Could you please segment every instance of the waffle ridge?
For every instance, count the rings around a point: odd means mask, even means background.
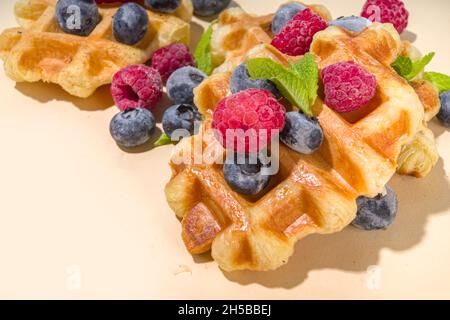
[[[300,57],[287,57],[270,45],[271,35],[262,21],[234,8],[224,12],[213,36],[213,52],[224,52],[221,63],[210,77],[195,90],[195,102],[205,118],[200,134],[181,141],[175,149],[170,164],[174,175],[166,187],[166,196],[170,206],[181,220],[183,241],[191,254],[199,254],[211,250],[212,256],[223,270],[232,271],[245,269],[263,271],[276,269],[288,261],[298,240],[313,233],[326,234],[342,231],[356,216],[356,197],[361,196],[374,196],[382,191],[397,169],[399,156],[407,149],[409,160],[420,151],[415,149],[420,143],[426,144],[430,165],[429,171],[436,162],[433,136],[426,127],[424,107],[417,92],[390,67],[403,48],[399,35],[391,25],[375,24],[361,33],[350,33],[338,27],[330,27],[315,35],[310,52],[315,55],[321,69],[338,62],[354,61],[376,76],[378,82],[377,95],[370,104],[359,111],[343,115],[333,111],[318,98],[313,108],[324,131],[325,141],[319,151],[312,155],[302,155],[280,144],[279,157],[280,167],[270,186],[262,196],[250,199],[233,191],[224,180],[221,166],[215,163],[215,159],[224,159],[226,152],[210,131],[212,114],[218,102],[230,94],[229,82],[233,68],[253,57],[268,57],[284,65]],[[235,31],[241,34],[240,44],[248,45],[234,50],[227,42],[227,37]],[[201,163],[195,162],[195,150],[200,146],[209,153]],[[181,164],[178,159],[188,154],[191,158]],[[407,166],[403,166],[405,174],[416,174]],[[437,94],[428,90],[427,95]]]
[[[5,30],[0,36],[0,56],[3,60],[6,73],[9,77],[18,82],[31,82],[42,81],[58,84],[69,93],[75,96],[84,98],[90,96],[98,87],[110,83],[115,72],[128,65],[145,63],[150,58],[151,54],[159,48],[174,42],[189,44],[190,30],[189,22],[192,16],[192,5],[189,0],[183,0],[182,6],[172,15],[162,15],[147,10],[150,19],[149,30],[144,38],[134,46],[125,45],[118,42],[113,37],[111,27],[113,16],[120,6],[116,5],[99,6],[99,10],[102,20],[88,37],[81,37],[64,33],[60,29],[56,22],[55,15],[55,7],[57,0],[17,0],[15,7],[15,14],[20,27]]]

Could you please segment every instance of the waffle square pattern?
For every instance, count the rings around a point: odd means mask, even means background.
[[[314,233],[325,234],[339,232],[353,221],[356,215],[356,197],[361,196],[373,196],[383,192],[385,186],[397,170],[399,156],[406,147],[412,155],[418,151],[414,145],[419,134],[422,140],[425,132],[430,141],[430,168],[436,163],[437,154],[434,148],[434,137],[428,135],[424,119],[424,107],[415,89],[389,66],[404,48],[398,33],[391,24],[374,24],[363,32],[356,34],[337,27],[330,27],[316,34],[310,52],[315,55],[321,69],[338,62],[352,61],[362,66],[377,78],[378,86],[375,98],[365,107],[354,113],[339,114],[327,107],[321,99],[317,99],[313,109],[324,131],[325,141],[320,149],[312,155],[302,155],[281,144],[279,154],[280,169],[264,194],[252,199],[235,192],[227,185],[220,166],[213,159],[225,158],[225,151],[210,132],[212,114],[218,102],[230,94],[229,83],[232,72],[237,65],[254,57],[267,57],[286,65],[292,57],[285,56],[270,45],[270,17],[253,17],[234,7],[223,13],[213,34],[213,51],[215,62],[220,64],[213,74],[195,90],[195,102],[205,118],[200,134],[183,140],[176,146],[171,163],[173,175],[166,188],[167,201],[182,222],[182,237],[189,252],[197,254],[212,250],[212,256],[222,269],[227,271],[242,270],[272,270],[284,265],[293,253],[294,245],[299,239]],[[199,145],[210,155],[200,163],[194,160]],[[191,159],[182,163],[176,160],[191,154]],[[326,9],[321,8],[315,10],[327,16]]]

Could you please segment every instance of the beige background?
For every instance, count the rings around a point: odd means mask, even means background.
[[[450,298],[450,189],[449,184],[450,162],[450,132],[434,120],[430,126],[438,138],[441,160],[428,178],[422,180],[406,177],[395,177],[391,184],[398,193],[400,210],[394,225],[388,231],[364,232],[350,228],[338,234],[327,236],[312,236],[300,242],[289,264],[277,271],[266,273],[222,273],[208,256],[193,258],[186,251],[180,237],[180,224],[166,204],[163,189],[170,176],[167,164],[171,150],[170,146],[152,150],[147,146],[134,153],[125,152],[116,146],[108,132],[109,121],[116,112],[107,88],[100,89],[93,97],[84,100],[72,98],[56,86],[40,84],[15,84],[0,71],[0,298],[237,298],[299,299],[310,298]],[[437,55],[429,69],[450,74],[449,16],[450,0],[406,0],[411,13],[408,39],[417,36],[415,44],[425,52],[436,51]],[[359,13],[364,0],[316,0],[328,6],[334,17]],[[240,0],[244,9],[258,13],[268,13],[275,10],[282,1]],[[16,25],[12,12],[13,0],[7,0],[0,3],[0,29]],[[366,283],[374,274],[365,272],[372,265],[380,266],[375,275],[381,275],[381,288],[372,291]],[[192,25],[196,39],[206,23],[196,20]],[[186,266],[192,272],[176,274],[180,266]]]

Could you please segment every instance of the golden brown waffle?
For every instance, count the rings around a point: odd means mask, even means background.
[[[189,44],[190,32],[189,22],[192,16],[193,8],[190,0],[183,0],[182,6],[172,15],[163,15],[148,11],[150,21],[149,30],[144,38],[134,46],[125,45],[116,41],[112,34],[112,18],[119,6],[100,6],[100,12],[102,20],[88,37],[81,37],[64,33],[59,27],[55,19],[55,8],[56,0],[18,0],[15,6],[15,15],[21,27],[5,30],[0,36],[0,56],[4,61],[5,73],[12,79],[19,82],[32,82],[41,81],[55,83],[74,96],[83,97],[89,97],[98,87],[110,83],[115,72],[128,65],[145,63],[156,49],[174,42]]]
[[[259,20],[253,25],[248,20],[239,27],[247,31],[242,31],[241,43],[247,43],[249,47],[241,50],[242,54],[227,53],[223,64],[217,68],[215,73],[200,85],[195,92],[195,102],[206,118],[200,134],[184,140],[175,148],[171,164],[174,176],[165,189],[168,203],[182,221],[182,237],[189,251],[194,254],[202,253],[212,249],[212,255],[223,270],[269,270],[277,268],[284,264],[292,254],[294,245],[297,240],[314,233],[326,234],[340,231],[354,219],[356,212],[356,198],[361,195],[372,196],[382,192],[384,187],[396,172],[398,158],[404,149],[414,155],[417,147],[434,143],[434,139],[424,127],[424,109],[414,89],[390,67],[403,48],[399,35],[391,25],[375,24],[360,34],[349,33],[337,27],[330,27],[316,35],[310,50],[316,56],[321,69],[338,62],[354,61],[376,76],[378,83],[377,94],[370,104],[359,111],[348,114],[337,114],[326,106],[319,97],[313,108],[324,131],[325,141],[319,151],[309,156],[297,153],[283,145],[280,146],[280,169],[263,195],[256,198],[245,197],[231,190],[224,179],[221,165],[213,164],[215,159],[224,157],[225,151],[208,130],[211,124],[211,116],[218,102],[230,94],[229,85],[232,70],[240,63],[254,57],[269,57],[280,63],[287,64],[290,57],[285,56],[269,45],[270,33],[263,42],[263,29],[255,30]],[[226,26],[233,16],[242,15],[237,8],[224,13],[216,30]],[[200,165],[194,161],[194,152],[201,145],[209,154]],[[227,33],[217,32],[214,44],[225,43]],[[405,163],[417,163],[413,156],[404,158]],[[191,155],[190,160],[179,164],[177,159]],[[405,166],[405,171],[414,170],[419,166]]]

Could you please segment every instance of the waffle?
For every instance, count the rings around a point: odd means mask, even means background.
[[[422,148],[433,154],[434,138],[426,127],[424,107],[415,89],[389,67],[404,48],[397,31],[389,24],[375,24],[359,34],[350,33],[338,27],[330,27],[316,35],[310,49],[316,57],[321,69],[338,62],[354,61],[376,76],[378,83],[377,95],[368,106],[350,114],[338,114],[328,108],[319,97],[312,108],[324,130],[325,140],[321,148],[312,155],[302,155],[281,144],[279,153],[280,169],[263,195],[253,198],[238,194],[229,187],[224,179],[221,166],[214,160],[226,158],[226,152],[216,140],[210,129],[212,114],[218,102],[230,94],[229,83],[232,71],[238,64],[255,57],[267,57],[286,65],[292,57],[286,57],[269,44],[271,36],[266,24],[271,18],[253,17],[235,8],[223,13],[213,35],[213,52],[222,52],[223,63],[216,68],[215,72],[195,90],[195,103],[206,119],[199,134],[181,141],[175,149],[171,160],[172,178],[166,187],[166,196],[170,206],[181,220],[183,241],[191,254],[199,254],[212,250],[212,256],[225,271],[244,270],[273,270],[287,262],[292,254],[295,242],[311,233],[326,234],[342,231],[355,217],[357,196],[372,196],[384,192],[384,187],[395,173],[402,153],[402,173],[425,173],[418,163],[421,154],[430,164],[430,169],[436,162]],[[201,162],[195,161],[201,146],[205,152]],[[238,32],[241,36],[233,47],[232,32]],[[436,92],[424,90],[428,96]]]
[[[15,6],[15,14],[20,27],[5,30],[0,36],[0,56],[3,60],[6,73],[10,78],[18,82],[31,82],[44,81],[58,84],[69,93],[75,96],[84,98],[89,96],[100,86],[111,83],[112,77],[118,70],[128,65],[145,63],[156,49],[174,42],[189,43],[190,33],[190,27],[189,22],[192,16],[193,8],[190,0],[183,0],[182,6],[172,15],[162,15],[147,10],[150,20],[149,30],[144,38],[134,46],[125,45],[116,41],[112,34],[112,17],[118,9],[117,5],[103,6],[99,8],[102,20],[88,37],[81,37],[64,33],[60,30],[55,18],[55,10],[56,0],[19,0]]]

